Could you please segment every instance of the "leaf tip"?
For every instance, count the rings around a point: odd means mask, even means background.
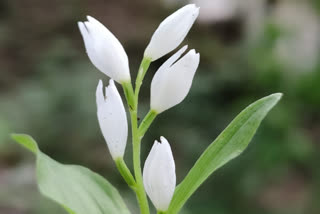
[[[269,96],[270,99],[271,97],[275,106],[281,99],[283,95],[283,93],[276,93],[272,94]]]
[[[36,141],[30,136],[26,134],[21,134],[13,133],[9,135],[11,136],[11,138],[22,146],[29,150],[30,151],[35,154],[38,152],[38,147]]]
[[[276,105],[282,97],[284,95],[281,93],[274,93],[269,95],[265,97],[264,97],[259,100],[258,99],[258,103],[260,101],[265,102],[265,101],[270,104],[272,103],[272,106]]]
[[[281,92],[277,93],[271,94],[279,100],[282,98],[283,94],[284,93],[279,93]]]

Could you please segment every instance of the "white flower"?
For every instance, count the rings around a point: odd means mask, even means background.
[[[145,58],[149,58],[153,61],[165,55],[178,47],[184,39],[192,26],[197,17],[199,13],[199,9],[194,4],[190,4],[183,7],[168,17],[162,22],[154,33],[149,44],[146,49],[144,55]]]
[[[103,91],[103,84],[101,80],[99,81],[96,92],[97,112],[98,119],[100,128],[108,146],[110,152],[114,160],[123,157],[127,141],[128,131],[127,119],[125,109],[119,93],[113,81],[112,78],[109,82],[109,86],[105,88],[105,97]]]
[[[185,46],[176,53],[165,62],[158,70],[154,76],[151,85],[151,109],[159,113],[160,113],[180,103],[187,95],[191,87],[194,75],[199,64],[200,57],[199,53],[196,53],[195,50],[190,50],[189,52],[176,62],[175,62],[182,54],[187,48],[187,46]]]
[[[168,208],[174,192],[176,184],[176,180],[175,165],[172,153],[171,148],[167,140],[163,137],[160,137],[161,142],[155,141],[153,146],[147,158],[144,166],[143,175],[143,180],[146,191],[152,202],[158,211],[166,211]]]
[[[84,41],[86,50],[89,57],[91,61],[100,71],[104,73],[111,78],[120,83],[128,82],[131,80],[130,75],[129,69],[128,58],[126,53],[123,47],[116,37],[102,24],[98,21],[92,17],[87,16],[88,21],[82,22],[77,22]]]

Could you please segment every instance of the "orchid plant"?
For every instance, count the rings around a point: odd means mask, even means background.
[[[147,195],[159,214],[173,214],[178,213],[189,198],[211,174],[223,165],[243,152],[254,135],[262,120],[280,99],[282,95],[278,93],[260,99],[243,110],[203,153],[180,184],[176,187],[176,177],[174,157],[168,140],[164,137],[160,137],[160,141],[156,140],[146,160],[142,171],[140,158],[141,142],[150,125],[158,115],[182,102],[190,90],[194,76],[200,62],[200,55],[193,49],[184,54],[188,46],[184,46],[174,54],[158,69],[153,78],[151,84],[150,110],[139,124],[138,119],[138,101],[140,89],[145,75],[151,63],[176,49],[183,41],[199,14],[199,8],[191,4],[181,8],[168,17],[159,25],[145,51],[137,76],[134,88],[132,84],[127,54],[119,41],[106,27],[93,17],[88,16],[87,21],[78,23],[84,42],[87,53],[94,66],[110,78],[109,85],[104,88],[102,80],[98,82],[96,92],[97,116],[101,130],[116,166],[124,180],[136,195],[141,214],[149,214],[150,212]],[[41,152],[33,138],[23,134],[12,134],[13,139],[36,155],[37,175],[38,184],[41,193],[59,204],[70,214],[126,214],[130,213],[119,193],[111,184],[100,175],[80,166],[61,164]],[[115,84],[121,84],[127,102],[130,115],[133,152],[133,172],[128,168],[124,158],[128,135],[128,126],[126,110]]]

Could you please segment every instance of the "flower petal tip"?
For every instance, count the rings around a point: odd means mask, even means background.
[[[166,138],[162,136],[160,138],[161,143],[167,142]]]
[[[97,88],[96,91],[97,93],[101,93],[102,91],[103,85],[103,81],[100,79],[98,82]]]
[[[86,16],[86,17],[88,21],[95,20],[96,20],[96,19],[89,15]]]
[[[185,45],[179,50],[183,53],[187,50],[188,46],[189,45]]]
[[[193,11],[194,9],[195,14],[199,12],[200,8],[201,7],[199,7],[195,4],[188,4],[190,5],[186,5],[186,7],[190,7],[191,8],[192,7]]]
[[[103,81],[100,79],[99,78],[98,85],[99,87],[103,85]]]
[[[195,49],[192,49],[188,52],[191,54],[196,55],[196,53]]]
[[[113,79],[110,79],[109,81],[109,85],[110,85],[114,86],[115,84]]]
[[[103,84],[102,80],[99,80],[98,83],[96,90],[96,101],[98,108],[104,103],[105,99],[105,97],[103,93]]]
[[[154,145],[157,145],[161,143],[157,140],[155,140],[154,143]]]

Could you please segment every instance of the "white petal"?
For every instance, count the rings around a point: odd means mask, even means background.
[[[100,79],[96,92],[97,114],[100,128],[105,139],[113,159],[123,157],[127,141],[128,131],[127,119],[125,109],[119,93],[118,92],[113,80],[111,79],[109,82],[109,86],[105,88],[105,97],[103,94],[103,85]]]
[[[87,53],[89,57],[92,62],[100,71],[104,73],[111,78],[120,83],[131,81],[129,69],[128,58],[123,47],[116,37],[102,24],[98,21],[92,17],[87,16],[88,21],[84,22],[77,22],[84,41]]]
[[[194,75],[196,71],[199,64],[200,56],[195,50],[191,50],[175,63],[169,67],[166,66],[162,68],[162,65],[156,73],[152,81],[151,86],[151,109],[155,110],[158,114],[182,102],[187,95],[191,87]],[[167,60],[171,62],[171,58]],[[178,53],[180,54],[180,50]],[[166,64],[167,62],[163,63]]]
[[[167,210],[173,195],[175,188],[176,184],[176,180],[175,165],[172,153],[171,148],[167,140],[163,137],[161,137],[161,143],[156,140],[147,158],[144,166],[143,175],[143,179],[145,188],[147,193],[157,210],[163,211]]]
[[[188,45],[183,46],[179,51],[178,51],[173,55],[166,61],[162,64],[158,70],[165,70],[170,67],[171,67],[173,63],[177,61],[186,50],[188,47]]]
[[[179,57],[184,53],[188,46],[187,45],[183,47],[173,55],[159,67],[158,71],[156,72],[152,81],[152,85],[154,85],[154,87],[157,87],[157,91],[159,91],[163,90],[162,87],[165,87],[165,84],[162,84],[167,81],[167,76],[170,68],[174,62],[176,62]],[[151,94],[151,101],[153,96]]]
[[[98,109],[100,105],[101,107],[105,102],[105,98],[103,94],[103,84],[102,80],[99,80],[98,85],[96,91],[96,101]]]
[[[154,61],[170,52],[179,46],[186,36],[193,24],[197,17],[199,13],[199,9],[194,4],[190,4],[181,8],[172,14],[163,21],[156,30],[153,35],[150,42],[147,47],[144,54],[145,57],[150,58]]]

